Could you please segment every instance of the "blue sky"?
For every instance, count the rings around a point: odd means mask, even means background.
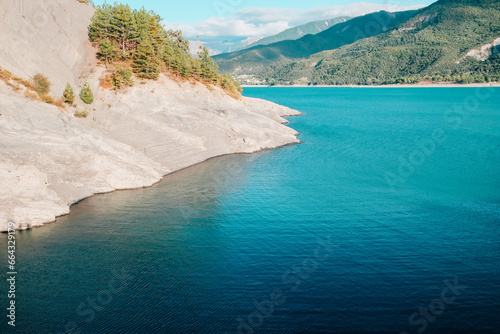
[[[414,9],[431,4],[433,0],[331,0],[272,0],[179,0],[175,1],[161,0],[118,0],[118,2],[127,3],[133,8],[139,8],[143,6],[156,12],[161,15],[167,28],[181,29],[187,37],[205,36],[209,37],[226,36],[246,37],[255,38],[272,35],[292,27],[312,21],[328,19],[338,16],[357,16],[384,9],[391,11]],[[98,5],[103,4],[105,0],[93,0]],[[113,3],[113,0],[107,3]]]
[[[338,0],[334,1],[330,0],[314,0],[310,1],[298,0],[207,0],[172,1],[164,0],[121,0],[117,2],[130,4],[134,8],[139,8],[144,6],[148,9],[152,9],[161,15],[167,22],[177,22],[185,24],[193,24],[221,14],[227,17],[238,10],[250,7],[271,8],[294,8],[303,10],[336,5],[346,5],[352,3],[358,3],[362,1]],[[431,4],[433,0],[364,0],[367,2],[381,4],[393,4],[408,5]],[[94,3],[99,5],[105,2],[102,0],[94,0]],[[108,0],[108,4],[115,2]]]

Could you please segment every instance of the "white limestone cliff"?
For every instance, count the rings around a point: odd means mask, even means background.
[[[95,93],[95,102],[89,107],[80,102],[77,108],[88,112],[88,118],[75,118],[73,108],[61,110],[54,106],[30,99],[0,81],[0,215],[0,231],[6,231],[8,221],[14,221],[19,229],[42,225],[68,213],[72,204],[94,194],[117,190],[151,186],[167,174],[217,156],[236,153],[250,153],[298,142],[295,131],[283,125],[286,121],[281,117],[301,114],[296,111],[262,100],[247,98],[236,100],[219,89],[189,82],[180,83],[162,75],[158,81],[148,81],[118,93],[100,88],[98,80],[104,70],[96,65],[95,52],[87,38],[87,29],[94,9],[74,0],[3,0],[0,4],[0,66],[27,80],[36,73],[42,73],[51,80],[53,93],[62,92],[67,81],[77,88],[88,78]]]

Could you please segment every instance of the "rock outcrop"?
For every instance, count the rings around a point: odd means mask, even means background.
[[[61,92],[68,81],[76,88],[88,79],[95,93],[95,102],[89,108],[80,101],[76,108],[61,109],[29,98],[0,81],[0,210],[0,230],[6,230],[8,221],[14,221],[20,230],[53,221],[57,216],[69,213],[71,204],[94,194],[117,190],[151,186],[167,174],[217,156],[235,153],[248,153],[299,142],[295,131],[283,125],[286,121],[281,117],[301,114],[296,111],[262,100],[247,98],[236,100],[219,89],[192,82],[179,82],[162,75],[158,81],[137,82],[135,86],[118,93],[100,88],[98,79],[104,70],[96,65],[95,52],[87,38],[87,28],[94,9],[73,0],[48,0],[42,2],[7,0],[1,2],[0,66],[27,80],[37,72],[47,76],[53,84],[53,92]],[[72,114],[77,110],[88,112],[87,118],[77,118]]]

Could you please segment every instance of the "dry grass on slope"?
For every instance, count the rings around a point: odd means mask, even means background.
[[[59,108],[63,108],[65,107],[63,99],[56,99],[51,95],[49,94],[50,90],[50,83],[46,77],[41,74],[37,74],[34,76],[32,81],[29,81],[14,75],[10,72],[0,67],[0,80],[4,81],[6,84],[17,92],[24,92],[25,97],[42,102],[56,106]]]

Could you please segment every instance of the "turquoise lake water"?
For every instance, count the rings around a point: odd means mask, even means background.
[[[299,132],[303,143],[257,154],[221,157],[171,175],[155,187],[95,196],[73,206],[71,214],[48,226],[17,233],[18,260],[16,329],[7,328],[7,284],[2,284],[0,304],[3,311],[0,333],[491,333],[500,332],[500,88],[357,89],[345,88],[247,88],[244,95],[267,99],[304,112],[303,116],[290,118],[291,126]],[[0,259],[4,264],[0,279],[6,282],[6,234],[0,235]]]

